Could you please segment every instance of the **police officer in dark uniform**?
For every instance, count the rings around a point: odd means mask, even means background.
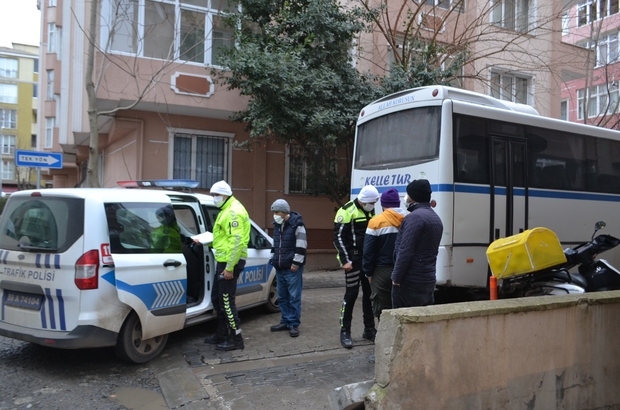
[[[374,215],[374,207],[380,196],[376,188],[371,185],[366,185],[361,189],[357,198],[347,203],[337,211],[334,223],[334,237],[333,242],[338,252],[338,259],[345,273],[346,283],[346,289],[341,310],[340,323],[341,330],[340,339],[342,346],[346,348],[352,348],[351,330],[352,314],[355,302],[359,293],[360,283],[362,288],[362,299],[364,330],[362,337],[369,340],[374,341],[376,332],[370,296],[371,290],[368,280],[362,271],[362,256],[365,234],[368,222]]]

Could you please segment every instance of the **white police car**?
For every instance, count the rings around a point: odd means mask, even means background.
[[[48,346],[66,349],[114,346],[118,356],[129,362],[144,363],[155,357],[163,350],[169,333],[214,318],[211,298],[215,261],[208,246],[191,249],[191,236],[210,231],[218,210],[209,195],[147,189],[77,189],[22,190],[10,196],[0,220],[0,335]],[[264,304],[270,312],[278,311],[274,271],[268,263],[272,239],[253,222],[246,266],[238,281],[237,306],[241,309]],[[142,186],[171,185],[169,181],[127,182],[125,186]],[[190,181],[174,181],[177,186],[196,185]]]

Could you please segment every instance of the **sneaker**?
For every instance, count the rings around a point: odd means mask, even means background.
[[[272,326],[270,328],[272,332],[275,332],[288,330],[288,326],[284,323],[279,323],[278,325]]]
[[[298,337],[299,335],[299,330],[297,326],[292,326],[294,327],[291,327],[289,332],[291,337]]]
[[[350,330],[341,330],[340,336],[340,340],[343,347],[350,349],[353,347]]]
[[[376,334],[377,332],[376,328],[366,328],[364,331],[362,336],[363,338],[373,342],[375,341]]]

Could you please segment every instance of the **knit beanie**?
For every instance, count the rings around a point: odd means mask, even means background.
[[[278,199],[272,204],[271,208],[271,212],[283,212],[287,214],[291,213],[290,212],[290,207],[288,203],[283,199]]]
[[[429,181],[425,179],[421,179],[412,181],[406,188],[407,193],[412,200],[419,203],[429,203],[431,195],[432,192]]]
[[[377,190],[374,186],[370,185],[366,185],[361,189],[359,194],[357,198],[359,202],[366,203],[376,203],[379,198],[379,194]]]
[[[381,204],[382,208],[396,208],[400,207],[400,197],[398,192],[395,188],[391,188],[384,192],[381,196]]]
[[[232,196],[232,191],[230,186],[225,181],[221,180],[213,184],[210,190],[211,195],[212,194],[216,194],[228,196]]]

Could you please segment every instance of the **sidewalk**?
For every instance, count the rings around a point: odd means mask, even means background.
[[[287,332],[271,332],[269,327],[279,322],[280,314],[264,314],[259,308],[241,313],[242,326],[245,342],[245,350],[225,352],[215,350],[214,346],[203,343],[204,334],[194,340],[183,342],[183,347],[179,353],[190,367],[193,374],[204,390],[200,392],[194,392],[174,401],[172,395],[181,396],[182,385],[175,387],[168,394],[160,378],[160,385],[170,407],[179,406],[184,400],[183,409],[229,409],[233,410],[252,409],[329,409],[328,395],[337,387],[374,378],[374,365],[369,362],[369,356],[374,354],[374,344],[360,337],[363,331],[361,304],[361,289],[354,311],[352,333],[355,348],[346,350],[339,343],[339,317],[344,289],[344,275],[341,270],[304,272],[304,289],[302,297],[302,313],[299,338],[291,338]]]

